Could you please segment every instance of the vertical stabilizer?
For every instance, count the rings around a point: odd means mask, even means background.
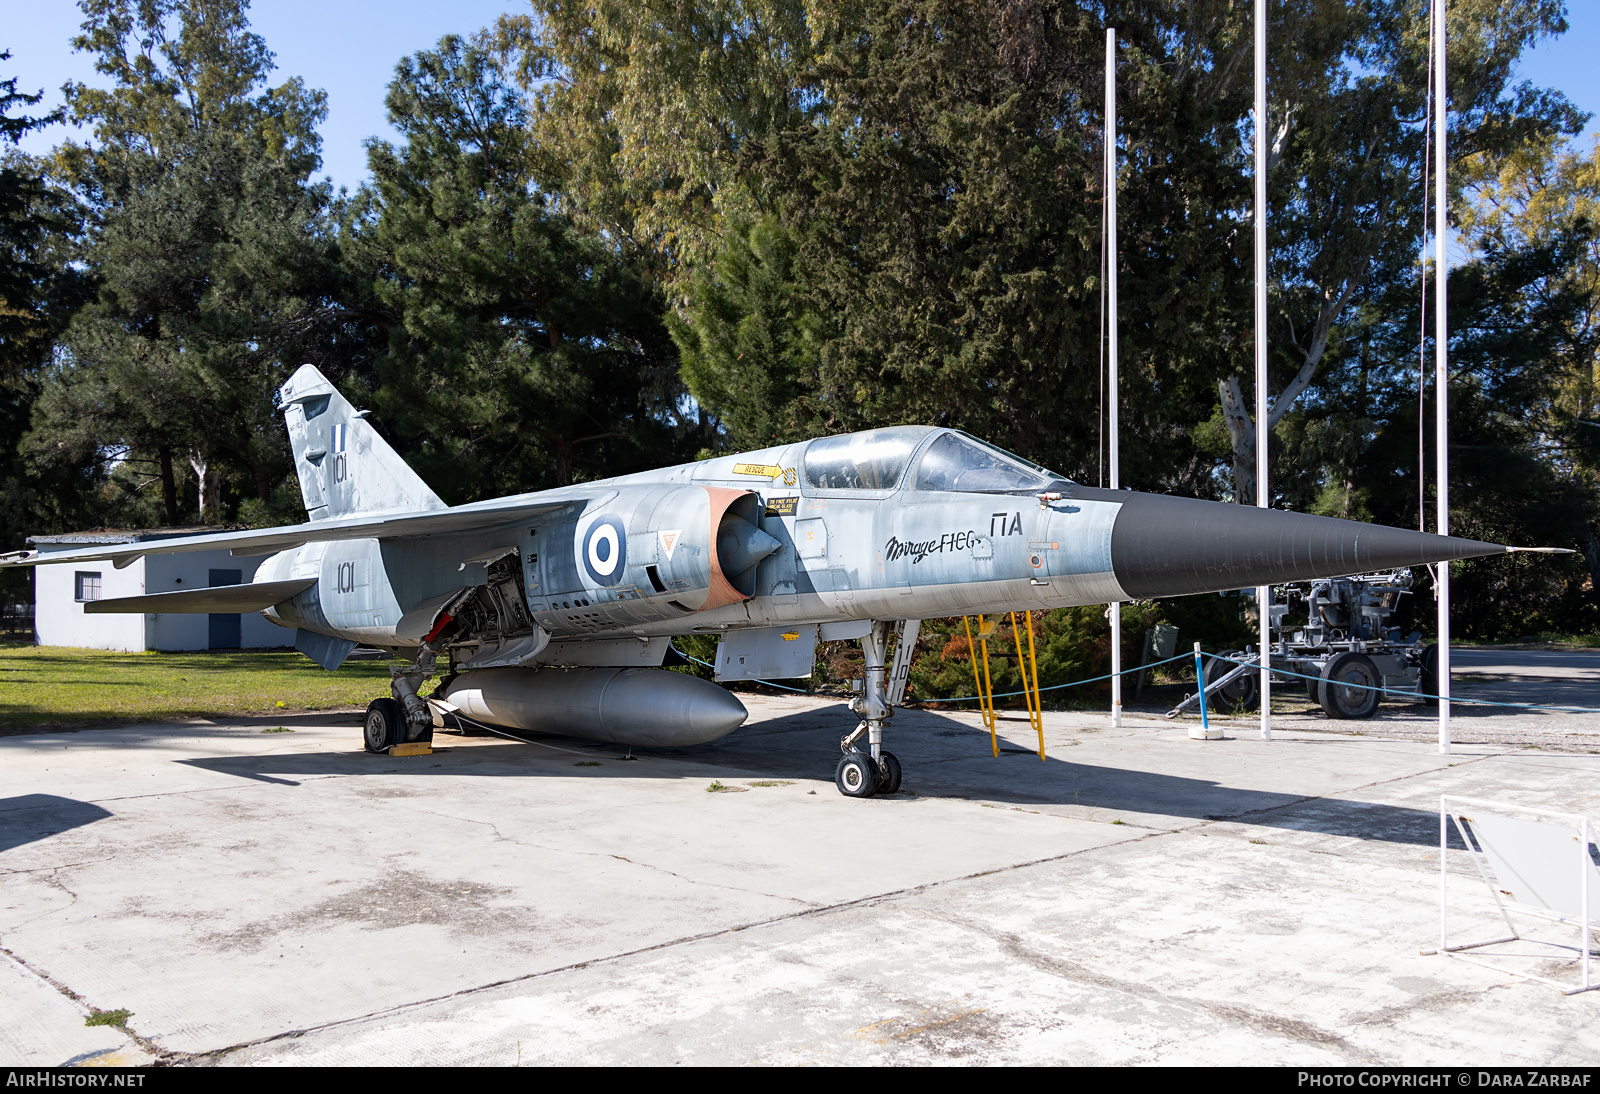
[[[447,506],[374,430],[318,369],[304,365],[278,390],[309,521],[376,512],[439,509]]]

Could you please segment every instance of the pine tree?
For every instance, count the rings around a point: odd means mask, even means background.
[[[34,444],[63,443],[148,472],[160,485],[160,520],[181,521],[178,481],[187,465],[198,488],[192,513],[212,521],[224,514],[224,488],[266,499],[289,466],[272,396],[300,360],[316,359],[330,251],[320,224],[328,190],[308,183],[319,162],[316,126],[325,112],[324,97],[295,78],[271,88],[272,53],[248,27],[245,0],[81,0],[86,19],[74,46],[94,54],[97,70],[111,78],[111,89],[68,86],[71,118],[93,126],[93,144],[65,144],[56,154],[56,170],[83,196],[92,213],[81,257],[97,281],[98,297],[75,317],[64,342],[69,354],[43,404]]]

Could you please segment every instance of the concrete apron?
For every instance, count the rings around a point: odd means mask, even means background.
[[[1447,758],[1425,743],[1292,732],[1266,744],[1238,725],[1223,742],[1190,742],[1182,726],[1146,720],[1115,731],[1095,715],[1047,714],[1047,763],[1030,754],[1026,723],[1003,722],[1007,751],[994,760],[973,716],[899,712],[889,743],[905,764],[905,792],[891,799],[847,800],[831,785],[837,738],[851,720],[837,702],[751,697],[752,723],[726,740],[684,752],[635,753],[554,738],[543,744],[444,737],[435,756],[391,759],[359,753],[357,717],[342,715],[0,738],[0,947],[15,960],[0,970],[0,1063],[127,1062],[155,1053],[205,1062],[358,1063],[1420,1063],[1591,1064],[1600,1056],[1600,993],[1571,997],[1511,975],[1417,953],[1437,939],[1437,796],[1444,791],[1595,814],[1600,757],[1470,746]],[[1461,929],[1490,925],[1487,893],[1463,876]],[[82,1025],[84,1008],[131,1010],[127,1031]]]

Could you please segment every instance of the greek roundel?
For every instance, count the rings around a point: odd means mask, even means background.
[[[585,532],[580,549],[581,562],[588,576],[596,585],[613,586],[621,580],[626,566],[626,534],[621,520],[614,516],[605,516],[594,521]]]

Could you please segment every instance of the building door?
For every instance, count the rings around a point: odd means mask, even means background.
[[[241,615],[212,613],[208,617],[209,622],[208,649],[238,649],[241,645]],[[215,587],[242,584],[242,570],[210,569],[208,586]]]

